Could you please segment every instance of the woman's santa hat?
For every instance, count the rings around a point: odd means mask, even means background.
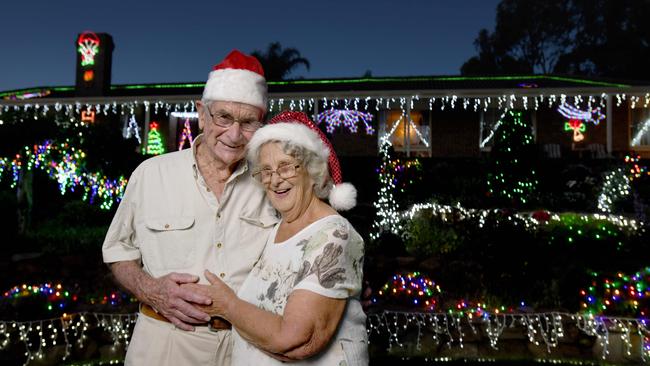
[[[328,162],[329,173],[334,184],[330,191],[328,198],[330,205],[338,211],[348,210],[356,206],[357,191],[351,183],[342,183],[342,175],[339,161],[330,142],[323,132],[312,122],[306,114],[301,112],[285,111],[272,118],[267,125],[258,130],[251,139],[248,145],[249,151],[254,152],[259,150],[263,144],[269,141],[286,141],[304,148],[314,153],[324,160]]]
[[[202,99],[205,100],[238,102],[252,105],[261,109],[265,113],[267,109],[267,86],[263,69],[259,61],[255,57],[247,55],[237,50],[232,50],[222,62],[214,66],[213,71],[210,73],[204,89]]]

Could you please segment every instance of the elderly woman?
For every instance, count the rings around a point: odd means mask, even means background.
[[[213,303],[206,310],[212,315],[221,317],[231,322],[235,330],[232,365],[265,365],[282,364],[279,360],[303,360],[297,364],[340,365],[364,365],[368,364],[367,347],[366,318],[359,301],[362,282],[363,240],[346,219],[339,215],[335,209],[349,209],[355,205],[356,191],[349,183],[339,184],[341,179],[338,161],[326,137],[303,113],[285,112],[272,119],[270,124],[258,130],[249,143],[249,158],[254,166],[253,175],[260,182],[272,204],[281,215],[281,220],[272,232],[261,257],[236,295],[217,277],[206,270],[206,276],[212,285],[208,288],[190,285],[213,298]],[[331,206],[322,200],[328,196]]]

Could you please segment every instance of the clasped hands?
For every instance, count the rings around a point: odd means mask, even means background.
[[[195,283],[186,283],[181,285],[181,288],[188,290],[211,299],[211,304],[194,304],[195,307],[211,316],[223,316],[226,312],[228,307],[236,297],[235,292],[217,276],[208,270],[204,270],[204,275],[211,285],[207,285]]]

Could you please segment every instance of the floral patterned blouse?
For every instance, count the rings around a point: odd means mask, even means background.
[[[307,360],[293,363],[291,365],[331,365],[348,366],[368,364],[367,345],[366,318],[359,301],[362,283],[364,250],[363,240],[346,219],[338,215],[330,215],[315,221],[284,242],[274,243],[279,224],[274,228],[258,261],[238,292],[240,298],[274,314],[283,314],[288,298],[293,291],[299,289],[307,290],[330,298],[347,299],[347,305],[337,331],[328,347],[319,354]],[[232,365],[283,365],[283,363],[272,358],[244,340],[235,330],[233,336],[234,344],[232,358]]]

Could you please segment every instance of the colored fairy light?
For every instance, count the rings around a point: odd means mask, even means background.
[[[646,317],[650,310],[650,267],[646,267],[631,275],[627,275],[623,273],[617,273],[616,276],[606,275],[595,272],[591,273],[592,280],[587,289],[581,289],[580,294],[584,300],[580,304],[586,313],[597,315],[608,314],[632,313],[636,317]]]
[[[363,122],[365,129],[367,135],[371,135],[375,132],[371,124],[374,117],[371,113],[345,109],[344,110],[330,109],[319,113],[316,117],[316,123],[319,124],[325,121],[326,125],[326,131],[329,133],[333,133],[336,128],[342,125],[352,133],[356,133],[358,129],[357,125],[359,121]]]
[[[78,51],[81,55],[81,66],[90,66],[94,65],[95,61],[95,57],[99,51],[100,39],[95,33],[91,32],[83,32],[79,37],[77,42],[78,46]]]
[[[119,202],[124,193],[127,182],[127,178],[109,179],[100,172],[88,172],[85,167],[85,153],[81,150],[70,146],[68,142],[56,143],[48,140],[39,145],[27,146],[10,161],[6,158],[0,158],[0,173],[4,171],[5,167],[9,166],[12,174],[11,188],[16,188],[20,178],[20,172],[24,169],[29,171],[37,168],[46,172],[50,178],[56,180],[59,185],[59,189],[62,195],[68,191],[73,192],[79,187],[83,193],[82,198],[92,203],[99,199],[101,209],[110,209],[114,202]],[[4,176],[0,174],[0,179]]]

